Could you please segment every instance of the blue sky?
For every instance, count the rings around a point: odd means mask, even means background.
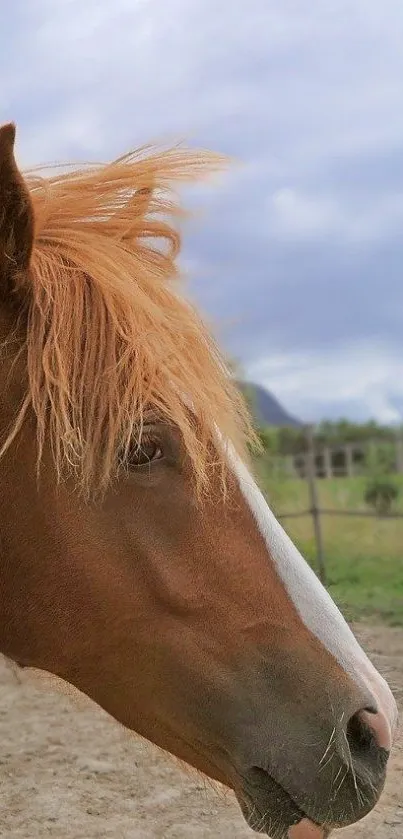
[[[16,0],[3,11],[0,33],[0,119],[18,122],[18,158],[23,165],[59,160],[107,159],[150,140],[183,140],[231,154],[241,162],[216,184],[197,193],[204,214],[187,229],[183,262],[189,276],[191,292],[212,322],[226,350],[239,359],[250,377],[270,388],[288,409],[305,420],[346,415],[360,420],[372,415],[385,422],[403,419],[403,12],[401,0],[218,0]]]

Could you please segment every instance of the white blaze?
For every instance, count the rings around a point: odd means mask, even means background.
[[[386,682],[368,659],[333,600],[276,519],[246,467],[231,450],[229,454],[233,470],[238,479],[242,494],[252,513],[278,574],[303,622],[310,631],[334,657],[346,673],[359,684],[368,688],[390,723],[391,733],[395,730],[397,722],[397,707],[393,696]]]

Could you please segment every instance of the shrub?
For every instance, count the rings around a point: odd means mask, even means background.
[[[385,515],[391,512],[393,501],[395,501],[399,494],[399,490],[397,486],[391,479],[386,476],[375,476],[368,481],[364,496],[366,504],[374,509],[379,516]]]

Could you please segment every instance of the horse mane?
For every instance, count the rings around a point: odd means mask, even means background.
[[[34,211],[34,242],[29,274],[27,323],[23,338],[27,361],[28,381],[26,397],[8,442],[21,426],[28,409],[32,408],[36,418],[39,464],[46,441],[50,440],[58,478],[71,473],[86,495],[105,490],[121,468],[122,452],[129,453],[134,441],[140,444],[143,425],[150,409],[178,429],[192,465],[198,488],[208,488],[213,462],[219,463],[224,478],[227,459],[221,439],[227,441],[244,457],[251,430],[247,410],[216,345],[195,309],[178,291],[176,258],[181,244],[176,222],[183,215],[172,185],[191,181],[223,165],[218,156],[173,148],[167,151],[142,149],[105,165],[90,166],[65,172],[51,171],[45,176],[35,172],[25,176]]]

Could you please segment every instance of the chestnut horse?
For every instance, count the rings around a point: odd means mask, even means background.
[[[21,176],[14,157],[15,127],[0,128],[0,335],[1,339],[0,482],[0,651],[21,666],[47,670],[81,690],[123,724],[234,791],[250,827],[278,839],[320,839],[334,827],[352,823],[371,811],[381,795],[397,722],[396,705],[389,688],[367,658],[333,602],[273,516],[250,474],[246,452],[251,432],[246,411],[210,335],[176,285],[175,261],[181,244],[175,219],[180,211],[171,188],[222,164],[215,156],[177,150],[142,150],[107,165]]]

